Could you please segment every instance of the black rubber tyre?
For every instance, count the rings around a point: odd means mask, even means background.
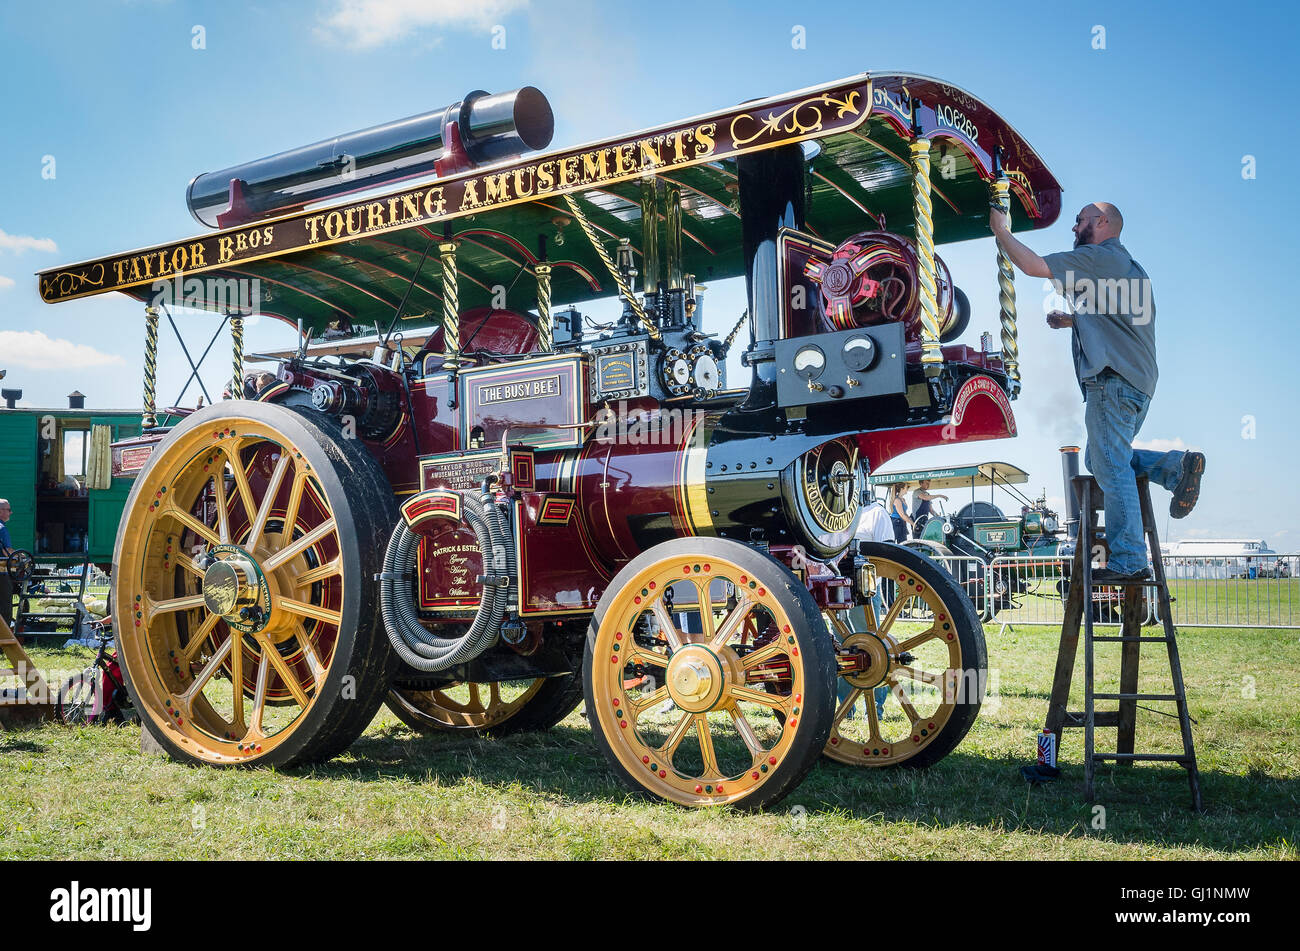
[[[347,748],[371,722],[389,687],[398,662],[380,622],[379,589],[373,577],[380,570],[384,549],[397,516],[395,498],[378,462],[359,440],[348,438],[335,420],[312,410],[234,399],[196,411],[169,432],[153,452],[127,500],[115,547],[114,571],[116,644],[125,684],[144,728],[168,754],[179,761],[206,765],[291,767],[326,760]],[[150,473],[168,459],[169,450],[193,438],[194,431],[228,425],[241,419],[276,430],[306,460],[333,513],[343,571],[341,619],[325,678],[289,734],[265,752],[240,759],[226,754],[216,741],[210,750],[174,730],[165,710],[148,702],[160,693],[152,684],[148,695],[140,689],[127,658],[139,655],[139,649],[127,650],[135,630],[130,612],[132,601],[118,592],[123,578],[122,554],[133,529],[133,513],[147,504],[153,488]]]
[[[836,661],[832,643],[818,607],[808,590],[786,567],[768,555],[732,540],[702,537],[669,540],[638,555],[617,574],[604,593],[591,620],[586,647],[583,678],[587,712],[596,745],[620,780],[637,795],[692,806],[729,805],[747,811],[773,806],[798,785],[818,759],[828,739],[835,710]],[[621,709],[596,688],[598,675],[603,683],[621,682],[624,668],[617,663],[608,675],[613,625],[605,626],[607,614],[612,618],[623,608],[622,604],[648,574],[663,565],[675,566],[684,563],[710,563],[720,572],[728,563],[771,592],[789,625],[778,639],[788,638],[793,648],[782,646],[801,660],[802,700],[794,710],[800,721],[787,747],[769,768],[765,765],[757,786],[741,791],[732,791],[711,800],[691,796],[688,790],[666,791],[654,773],[639,767],[642,762],[625,740],[635,740],[636,729],[619,731],[620,713],[609,716],[605,712]],[[787,721],[782,721],[782,743],[786,742]],[[609,732],[618,738],[619,750],[610,742]]]
[[[913,572],[936,592],[950,610],[961,653],[963,684],[970,685],[973,679],[979,689],[962,689],[956,699],[955,708],[936,736],[914,755],[893,765],[899,768],[923,768],[934,764],[956,748],[969,731],[978,715],[987,678],[987,653],[983,628],[973,603],[954,578],[937,563],[913,550],[893,544],[864,542],[860,544],[860,553],[869,558],[876,557],[888,559]]]

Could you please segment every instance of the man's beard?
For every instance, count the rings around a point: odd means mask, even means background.
[[[1091,222],[1076,235],[1074,247],[1078,247],[1084,244],[1091,244],[1093,236],[1093,226]]]

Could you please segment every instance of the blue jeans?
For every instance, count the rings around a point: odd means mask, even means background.
[[[1171,491],[1176,487],[1181,475],[1184,453],[1180,451],[1159,452],[1148,450],[1134,450],[1131,445],[1147,414],[1151,398],[1109,369],[1084,381],[1086,396],[1085,420],[1088,438],[1085,462],[1105,495],[1105,529],[1110,549],[1108,567],[1124,575],[1147,568],[1148,556],[1144,542],[1136,479],[1141,475]]]

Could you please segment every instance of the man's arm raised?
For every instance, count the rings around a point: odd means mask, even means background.
[[[1010,230],[1009,218],[1006,213],[995,209],[990,212],[990,226],[996,240],[1015,266],[1025,274],[1032,277],[1048,278],[1052,277],[1050,269],[1045,260],[1013,236]]]

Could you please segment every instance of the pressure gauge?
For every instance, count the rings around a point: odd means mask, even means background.
[[[875,361],[877,350],[871,337],[867,335],[852,336],[846,341],[843,347],[843,359],[846,366],[849,370],[861,372],[867,370]]]
[[[809,345],[797,351],[793,358],[793,366],[796,373],[801,377],[808,380],[814,379],[822,373],[826,365],[826,358],[821,349],[815,346]]]

